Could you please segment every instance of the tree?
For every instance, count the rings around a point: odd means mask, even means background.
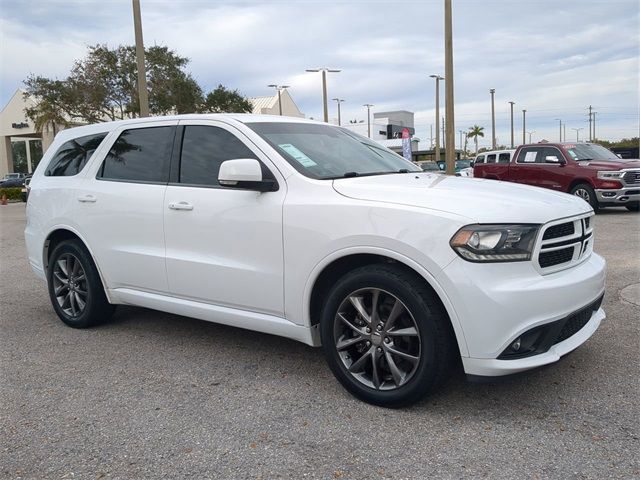
[[[474,127],[470,127],[468,134],[467,132],[467,137],[470,138],[474,138],[475,144],[475,155],[479,154],[478,153],[478,137],[484,137],[484,132],[483,134],[484,127],[479,126],[477,125],[472,126]]]
[[[137,117],[139,113],[135,46],[121,46],[112,49],[105,45],[95,45],[89,47],[86,57],[75,62],[68,77],[63,80],[54,80],[41,76],[31,75],[25,80],[26,96],[36,98],[37,105],[24,111],[37,126],[56,121],[63,125],[73,122],[91,123]],[[184,69],[190,60],[161,45],[147,48],[145,54],[150,107],[151,114],[189,113],[198,111],[204,101],[202,90],[195,80]]]
[[[252,111],[252,106],[250,102],[236,90],[231,91],[219,83],[216,89],[210,92],[206,97],[203,104],[199,110],[203,113],[244,113]]]

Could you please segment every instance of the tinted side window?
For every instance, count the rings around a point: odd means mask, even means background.
[[[498,159],[498,163],[509,163],[510,161],[511,155],[508,153],[500,153]]]
[[[519,154],[517,159],[517,163],[521,164],[544,163],[544,158],[540,154],[542,149],[538,148],[526,148],[521,150]]]
[[[45,172],[45,176],[72,176],[78,174],[84,167],[107,134],[106,132],[97,134],[80,137],[66,142],[60,147],[51,160]]]
[[[477,157],[475,163],[484,163],[484,157],[485,159],[484,155],[481,155]]]
[[[153,127],[127,130],[123,131],[111,148],[98,175],[99,178],[117,180],[140,182],[163,183],[168,182],[169,172],[169,163],[175,127],[171,126]]]
[[[488,155],[487,156],[487,163],[495,163],[496,161],[496,155],[494,154],[490,154]]]
[[[218,186],[218,174],[221,163],[226,160],[245,158],[256,158],[253,152],[229,131],[217,127],[201,126],[186,126],[183,137],[179,179],[180,183],[197,185]]]

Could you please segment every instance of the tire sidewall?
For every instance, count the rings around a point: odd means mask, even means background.
[[[385,274],[378,267],[373,273],[365,267],[348,274],[337,283],[327,298],[321,318],[321,334],[324,353],[331,370],[344,387],[352,394],[370,403],[387,407],[399,407],[413,403],[423,397],[434,382],[436,375],[435,368],[437,343],[435,340],[438,334],[431,309],[417,292],[407,287],[408,283],[397,281],[397,274]],[[418,366],[411,379],[402,387],[389,391],[376,390],[361,383],[349,373],[341,360],[335,347],[334,328],[334,319],[338,308],[348,295],[361,288],[376,288],[387,291],[397,297],[409,310],[416,322],[421,343],[421,357]]]

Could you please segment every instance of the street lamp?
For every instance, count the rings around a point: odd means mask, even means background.
[[[460,148],[461,154],[462,156],[463,146],[463,130],[459,130],[460,138]]]
[[[281,92],[285,89],[290,87],[287,85],[281,85],[271,84],[267,87],[275,88],[277,91],[278,96],[279,114],[281,116],[283,115],[282,106]]]
[[[337,105],[338,121],[339,126],[341,126],[341,103],[345,101],[344,99],[334,98],[331,100],[336,101]]]
[[[561,119],[553,119],[559,121],[559,141],[562,142],[562,123]]]
[[[495,125],[495,116],[494,99],[495,89],[491,88],[489,92],[490,92],[491,96],[491,106],[492,128],[492,150],[496,149]]]
[[[596,136],[596,113],[599,113],[594,111],[592,113],[592,122],[593,128],[592,141],[594,141],[595,142],[597,137]]]
[[[328,123],[328,110],[327,91],[326,76],[327,72],[332,73],[336,73],[341,71],[340,69],[318,68],[316,69],[306,69],[307,72],[322,72],[322,80],[323,98],[324,120],[325,123]]]
[[[525,144],[526,142],[526,109],[524,109],[522,110],[523,114],[523,118],[522,143]]]
[[[363,106],[367,108],[367,120],[368,134],[368,138],[371,138],[371,132],[370,113],[370,108],[374,106],[373,104],[364,104]]]
[[[529,134],[529,143],[532,143],[532,134],[537,132],[535,131],[530,131],[526,132]]]
[[[509,101],[510,107],[511,117],[510,115],[511,123],[511,147],[513,150],[514,146],[514,124],[513,109],[515,102],[511,101]]]
[[[445,105],[446,127],[445,162],[447,175],[455,175],[455,129],[454,106],[453,49],[452,8],[452,0],[444,0],[444,36],[445,70]]]
[[[571,128],[576,131],[576,140],[578,143],[579,139],[579,131],[583,129],[582,127],[580,128]]]
[[[440,80],[444,80],[444,77],[435,74],[430,76],[430,78],[434,78],[436,82],[435,97],[435,128],[436,134],[435,141],[435,156],[436,162],[440,160],[440,146],[439,137],[440,133],[439,120],[440,115],[439,112],[439,84]]]

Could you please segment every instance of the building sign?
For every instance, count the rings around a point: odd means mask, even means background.
[[[411,161],[412,157],[410,132],[408,128],[403,128],[402,133],[402,148],[403,156],[406,160]]]
[[[19,122],[21,123],[13,123],[11,124],[12,128],[17,129],[27,128],[29,127],[28,123],[24,122]]]

